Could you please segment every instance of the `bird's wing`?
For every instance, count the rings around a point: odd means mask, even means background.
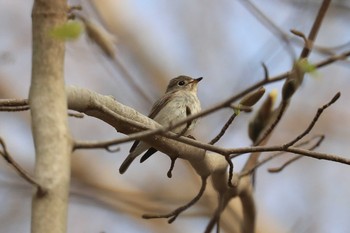
[[[148,116],[149,118],[154,119],[155,117],[166,104],[171,100],[173,95],[176,92],[169,92],[164,95],[164,96],[154,103],[154,105],[153,105],[149,115]],[[137,146],[138,145],[140,141],[138,140],[134,142],[129,152],[130,152],[134,151]],[[152,154],[155,153],[154,151]]]
[[[149,115],[148,116],[149,118],[154,119],[156,115],[160,112],[160,110],[164,108],[165,105],[169,103],[173,98],[176,91],[175,92],[173,91],[174,92],[169,92],[167,93],[161,98],[157,101],[156,101],[151,110]]]
[[[146,160],[152,155],[156,152],[158,151],[154,148],[152,147],[149,149],[148,149],[146,153],[141,157],[140,162],[141,163],[142,163]]]

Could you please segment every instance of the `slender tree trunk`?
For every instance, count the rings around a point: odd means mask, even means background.
[[[36,154],[35,175],[36,179],[48,192],[44,195],[36,191],[33,197],[31,231],[34,233],[61,233],[66,232],[68,198],[70,178],[70,158],[72,147],[72,142],[67,123],[67,104],[64,80],[64,59],[65,47],[64,42],[54,38],[50,35],[50,30],[65,23],[67,16],[67,6],[65,0],[35,0],[32,12],[32,45],[33,49],[32,54],[32,77],[29,98],[32,121],[32,130]]]

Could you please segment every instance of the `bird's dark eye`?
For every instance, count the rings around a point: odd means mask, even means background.
[[[181,81],[177,84],[180,86],[181,86],[185,85],[185,81]]]

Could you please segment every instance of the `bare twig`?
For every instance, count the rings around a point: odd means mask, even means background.
[[[258,168],[268,162],[286,153],[287,152],[282,151],[271,155],[267,157],[260,161],[258,162],[260,163],[255,164],[255,166],[248,170],[244,171],[241,173],[239,175],[240,178],[248,175],[255,171]],[[296,145],[296,147],[300,147],[310,143],[310,142],[316,138],[318,138],[318,139],[314,146],[311,147],[310,150],[314,150],[315,148],[319,146],[324,139],[325,138],[324,135],[317,135],[309,140],[302,142]]]
[[[296,40],[296,38],[292,37],[289,36],[288,33],[284,32],[284,30],[280,28],[260,10],[252,3],[248,1],[241,0],[240,2],[247,7],[247,9],[251,11],[256,18],[269,30],[280,39],[288,44],[290,42],[294,43],[298,45],[301,45],[300,40]],[[325,55],[334,55],[332,51],[341,49],[347,47],[350,43],[349,41],[345,43],[338,46],[330,47],[325,47],[321,46],[313,45],[313,49],[316,51]],[[288,48],[290,52],[291,50],[290,46],[289,45]],[[302,46],[306,45],[305,44],[304,42]]]
[[[78,118],[84,118],[84,114],[80,113],[77,112],[77,113],[68,112],[68,116]]]
[[[327,108],[338,100],[341,95],[339,91],[331,100],[331,101],[324,105],[320,108],[318,109],[316,114],[315,115],[313,119],[309,125],[305,130],[304,132],[303,132],[295,138],[295,139],[288,143],[284,144],[285,147],[288,147],[293,145],[300,140],[310,132],[314,126],[325,109]]]
[[[9,112],[11,112],[26,111],[30,109],[29,106],[3,106],[5,107],[0,107],[0,111]]]
[[[292,163],[296,161],[302,157],[304,156],[301,155],[299,155],[289,160],[281,166],[277,168],[271,168],[267,170],[271,173],[276,173],[281,171],[286,167]],[[319,147],[319,146],[323,140],[324,138],[324,136],[320,137],[318,141],[317,140],[316,144],[309,148],[310,151],[314,150],[315,148]]]
[[[276,117],[272,119],[271,123],[267,126],[254,143],[254,145],[259,145],[267,140],[269,136],[278,124],[279,123],[289,104],[292,97],[301,84],[303,80],[305,72],[301,70],[298,63],[295,63],[288,76],[283,86],[282,93],[282,100],[279,106],[275,112]],[[311,51],[318,32],[321,26],[322,21],[329,6],[331,0],[324,0],[320,8],[315,20],[313,24],[309,35],[305,42],[303,49],[299,57],[299,60],[307,59]],[[260,155],[252,154],[248,159],[245,166],[244,165],[245,170],[249,170],[257,164]],[[301,37],[302,33],[294,31]]]
[[[1,99],[0,102],[0,107],[11,107],[24,106],[28,106],[28,100],[26,99]]]
[[[322,61],[315,64],[313,65],[317,68],[321,68],[332,63],[336,61],[343,60],[350,56],[350,51],[346,51],[346,52],[336,55],[330,57]]]
[[[281,166],[276,168],[270,168],[267,170],[271,173],[276,173],[280,172],[286,167],[292,163],[298,160],[304,156],[300,155],[297,155],[299,156],[296,156],[286,162]]]
[[[189,202],[185,205],[180,207],[173,211],[167,214],[163,214],[155,215],[146,214],[142,216],[145,219],[164,218],[169,218],[168,223],[173,223],[171,222],[175,221],[179,214],[186,210],[193,205],[200,199],[203,194],[203,193],[205,190],[207,181],[207,177],[201,177],[201,187],[197,195]]]
[[[256,7],[252,1],[240,0],[239,2],[247,8],[252,14],[260,22],[271,32],[282,42],[285,44],[288,52],[291,56],[293,58],[297,57],[296,56],[292,47],[290,43],[289,38],[285,32],[281,29],[270,19],[257,7]]]
[[[230,157],[231,159],[239,155],[235,154],[239,154],[255,152],[265,152],[282,151],[305,155],[305,156],[337,162],[350,165],[350,160],[337,155],[314,152],[312,152],[294,147],[290,147],[287,149],[283,148],[283,146],[256,146],[250,147],[232,148],[227,149],[204,143],[184,137],[177,137],[177,135],[170,132],[162,133],[163,136],[200,148],[218,153],[224,155],[231,155]],[[158,129],[154,130],[145,131],[133,134],[131,137],[114,140],[106,142],[94,142],[95,144],[76,142],[74,149],[85,148],[101,148],[105,149],[112,145],[115,145],[119,143],[131,141],[145,137],[148,135],[154,135],[163,129]],[[120,117],[112,111],[107,108],[103,106],[94,107],[96,109],[119,119]],[[144,130],[146,127],[143,125],[128,119],[124,119],[122,120],[133,126]],[[261,82],[246,90],[254,90],[254,88],[259,86]],[[206,110],[203,114],[214,111],[212,107],[211,109]],[[276,77],[276,79],[281,80],[285,76],[281,75]],[[23,101],[21,100],[14,101],[20,105]],[[238,95],[242,96],[248,91],[244,91]],[[194,116],[190,115],[190,120],[194,120]]]
[[[217,229],[216,227],[217,231],[215,232],[219,232],[219,227],[220,217],[222,212],[225,208],[227,204],[227,202],[224,197],[220,195],[219,200],[219,202],[217,208],[211,218],[204,232],[204,233],[208,233],[212,232],[212,230],[215,226],[216,225]]]
[[[220,140],[223,135],[224,135],[226,131],[232,123],[236,117],[238,115],[234,112],[225,124],[217,136],[210,141],[209,144],[213,145],[218,141]]]
[[[191,145],[195,147],[215,152],[224,155],[239,154],[255,152],[265,152],[282,151],[289,152],[297,154],[301,154],[309,157],[337,162],[350,165],[350,159],[336,155],[316,152],[298,148],[292,146],[287,148],[280,146],[260,146],[246,147],[227,149],[204,143],[185,137],[179,137],[175,134],[170,132],[165,132],[160,134],[171,139]],[[99,105],[95,107],[111,116],[115,117],[118,119],[121,117],[115,113],[104,106]],[[123,118],[122,120],[126,122],[132,126],[141,129],[145,129],[146,127],[139,123]],[[149,135],[154,135],[158,133],[158,131],[163,131],[158,129],[151,132],[153,130],[146,131],[140,133],[143,138],[146,132]],[[238,155],[232,155],[231,158],[235,157]],[[128,141],[128,138],[125,138],[124,141]]]
[[[322,23],[323,20],[331,2],[331,0],[324,0],[319,10],[316,18],[314,22],[311,30],[308,37],[308,41],[311,43],[307,45],[309,46],[304,46],[304,47],[300,55],[300,58],[307,58],[312,50],[313,44],[315,40]]]
[[[14,160],[7,150],[6,145],[2,138],[0,138],[0,144],[2,148],[2,152],[0,149],[0,153],[2,157],[6,160],[8,164],[10,164],[21,177],[29,183],[37,187],[40,195],[45,195],[47,192],[47,190],[43,187],[24,169]]]
[[[214,145],[225,133],[228,128],[232,123],[235,118],[239,115],[241,110],[247,112],[252,110],[252,106],[256,104],[261,98],[264,94],[265,92],[265,88],[261,87],[256,91],[252,92],[244,96],[237,107],[232,105],[231,106],[234,110],[233,114],[231,116],[225,124],[217,136],[208,143]]]
[[[2,99],[4,100],[0,100],[0,111],[12,112],[17,111],[24,111],[29,110],[28,100],[26,99],[20,99],[22,100],[16,99]]]
[[[74,146],[74,150],[79,149],[104,149],[109,152],[115,152],[119,151],[119,148],[113,149],[111,149],[111,147],[124,142],[127,139],[126,143],[127,142],[132,140],[133,139],[128,140],[129,139],[129,138],[121,138],[123,139],[118,139],[102,141],[75,141]],[[139,138],[138,137],[138,135],[136,135],[135,139]]]
[[[170,178],[172,177],[172,172],[174,168],[175,164],[177,158],[171,158],[171,162],[170,167],[167,173],[167,177]]]
[[[225,155],[225,159],[227,162],[229,166],[228,184],[228,187],[234,187],[234,184],[232,183],[234,168],[233,162],[232,161],[228,155]]]
[[[175,128],[182,124],[186,123],[200,117],[206,116],[219,109],[226,106],[230,103],[234,102],[256,89],[264,85],[270,84],[284,79],[290,75],[290,71],[273,77],[271,78],[260,81],[238,94],[229,98],[225,101],[197,114],[192,115],[187,118],[181,122],[171,126],[171,128]],[[165,128],[163,129],[155,129],[138,133],[132,134],[125,138],[101,142],[97,141],[83,142],[77,141],[75,144],[74,149],[105,149],[108,151],[114,152],[115,150],[107,149],[111,146],[139,139],[152,135],[159,134],[159,132],[168,130]],[[312,65],[317,68],[321,68],[328,65],[332,63],[346,58],[350,56],[350,50],[341,54],[336,55],[325,59]],[[6,99],[4,100],[0,100],[0,106],[28,106],[28,100],[24,99]],[[219,151],[213,150],[212,151],[220,153]],[[202,147],[200,148],[207,149],[206,147]]]
[[[269,79],[269,72],[267,67],[265,63],[262,63],[262,65],[264,72],[264,80],[268,81]]]

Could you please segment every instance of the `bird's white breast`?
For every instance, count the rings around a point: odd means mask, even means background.
[[[201,109],[199,100],[194,92],[186,91],[179,91],[174,94],[172,98],[159,112],[153,119],[163,126],[167,125],[171,122],[172,124],[177,122],[187,117],[186,106],[190,107],[191,115],[198,113]],[[172,130],[172,132],[177,133],[181,133],[186,126],[186,124],[178,127]],[[187,132],[193,129],[197,120],[193,120]]]

